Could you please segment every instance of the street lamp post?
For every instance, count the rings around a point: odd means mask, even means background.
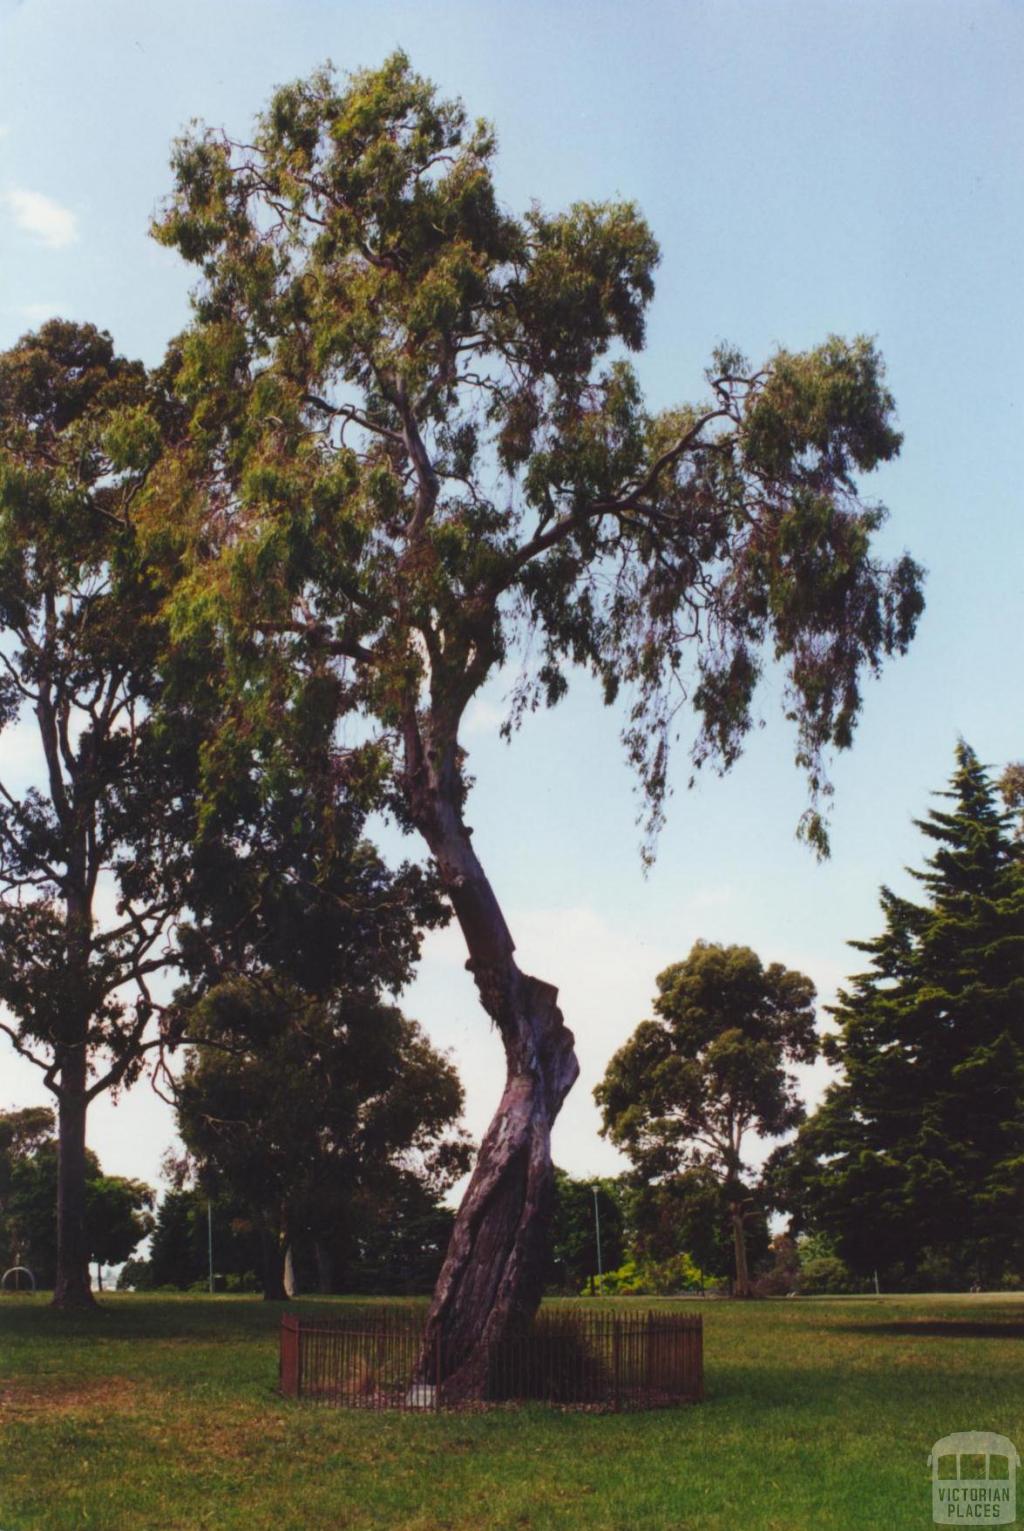
[[[592,1188],[594,1203],[594,1210],[596,1239],[598,1282],[599,1291],[603,1296],[603,1276],[600,1223],[598,1199],[598,1189],[595,1184]]]

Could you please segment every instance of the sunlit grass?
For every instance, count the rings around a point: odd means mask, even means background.
[[[993,1429],[1024,1445],[1024,1301],[989,1297],[705,1304],[707,1399],[704,1405],[648,1414],[599,1417],[529,1408],[470,1415],[410,1416],[362,1414],[286,1403],[275,1394],[278,1311],[256,1299],[138,1296],[109,1297],[94,1320],[52,1314],[43,1300],[12,1298],[0,1302],[0,1531],[66,1531],[75,1526],[131,1531],[314,1531],[321,1527],[397,1531],[739,1531],[899,1531],[932,1523],[926,1455],[935,1439],[956,1430]]]

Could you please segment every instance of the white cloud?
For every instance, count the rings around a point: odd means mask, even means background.
[[[462,732],[468,737],[497,733],[508,716],[508,708],[486,699],[477,697],[473,700],[467,712]]]
[[[17,227],[51,249],[61,249],[73,243],[78,239],[77,220],[73,213],[42,193],[16,187],[5,194],[4,199],[12,213]]]
[[[20,317],[32,324],[41,324],[54,317],[65,313],[66,305],[59,302],[51,302],[43,301],[19,305],[17,312]]]

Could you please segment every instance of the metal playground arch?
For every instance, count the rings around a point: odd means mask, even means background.
[[[0,1278],[0,1291],[10,1291],[18,1292],[22,1291],[20,1276],[27,1276],[31,1285],[30,1289],[34,1294],[37,1289],[34,1275],[30,1268],[18,1265],[6,1270]],[[15,1280],[13,1287],[7,1288],[8,1277],[13,1276]]]

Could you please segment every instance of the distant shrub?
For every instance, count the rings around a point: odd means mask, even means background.
[[[225,1290],[229,1293],[253,1293],[261,1289],[259,1279],[254,1271],[245,1271],[247,1272],[229,1274],[226,1278]]]
[[[206,1276],[191,1283],[186,1290],[190,1293],[199,1294],[210,1294],[210,1278]],[[222,1293],[230,1289],[228,1282],[232,1279],[221,1274],[213,1274],[213,1293]]]
[[[799,1289],[802,1295],[837,1295],[857,1292],[863,1289],[863,1284],[837,1255],[827,1255],[803,1261],[800,1270]]]
[[[144,1291],[153,1290],[152,1271],[151,1263],[147,1260],[135,1259],[129,1259],[123,1265],[117,1278],[117,1290],[122,1291],[131,1290]]]
[[[687,1253],[681,1253],[668,1259],[658,1262],[628,1259],[616,1270],[605,1272],[600,1284],[602,1295],[644,1296],[648,1295],[663,1296],[699,1290],[702,1284],[702,1273]],[[587,1289],[580,1295],[589,1295]]]

